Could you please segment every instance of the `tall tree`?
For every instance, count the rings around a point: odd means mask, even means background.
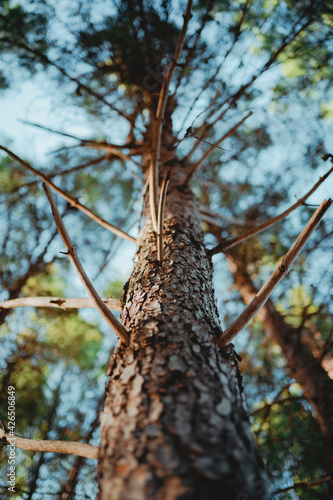
[[[8,145],[0,146],[5,155],[2,165],[4,234],[2,249],[6,259],[0,278],[8,300],[1,305],[1,319],[14,331],[16,314],[9,315],[15,306],[82,307],[82,300],[53,297],[39,286],[39,279],[54,265],[60,244],[50,232],[51,210],[36,183],[36,175],[67,202],[60,207],[69,237],[50,193],[45,187],[67,253],[91,297],[89,305],[98,309],[120,337],[118,346],[109,363],[105,406],[101,415],[101,441],[98,470],[99,498],[220,498],[222,490],[225,499],[269,498],[266,476],[254,442],[244,404],[238,357],[232,345],[224,346],[213,288],[212,257],[222,249],[204,234],[201,227],[223,218],[222,239],[252,223],[256,234],[262,206],[271,214],[288,200],[290,179],[300,178],[294,163],[305,160],[312,169],[318,166],[319,156],[326,153],[323,129],[330,116],[329,97],[330,91],[333,11],[331,2],[192,1],[184,2],[127,0],[120,3],[29,0],[15,6],[5,1],[0,10],[0,41],[3,61],[16,61],[20,75],[40,73],[59,84],[54,96],[71,95],[60,102],[67,128],[63,130],[51,116],[51,123],[38,126],[63,137],[65,142],[46,169],[17,155]],[[72,361],[79,358],[83,370],[91,368],[92,358],[100,346],[92,328],[70,310],[61,324],[56,308],[27,319],[36,327],[40,341],[46,334],[53,349],[62,343]],[[133,272],[124,288],[121,307],[118,300],[108,303],[122,312],[122,325],[110,312],[88,280],[75,252],[91,263],[86,270],[100,278],[99,285],[105,289],[105,268],[115,247],[115,234],[137,247]],[[283,177],[279,176],[284,156],[286,136],[276,124],[281,119],[301,146],[290,155]],[[276,253],[281,256],[304,221],[298,221],[276,244]],[[131,222],[138,220],[142,187],[145,222],[136,239],[128,234]],[[1,80],[3,86],[14,78],[4,63]],[[76,127],[70,126],[72,104],[80,115]],[[266,259],[272,250],[271,239],[263,237]],[[299,130],[301,114],[309,113],[313,118]],[[326,421],[331,422],[329,401],[323,400]],[[263,167],[257,180],[250,172],[257,163]],[[224,283],[229,279],[225,271],[216,275]],[[311,145],[303,136],[311,130]],[[90,252],[94,253],[97,262],[91,262]],[[234,244],[243,238],[236,233]],[[20,228],[22,216],[28,222]],[[59,163],[69,166],[59,170]]]

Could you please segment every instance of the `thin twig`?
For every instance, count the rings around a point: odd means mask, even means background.
[[[44,296],[42,297],[26,297],[9,300],[0,303],[0,309],[12,309],[20,307],[41,307],[66,309],[87,308],[95,308],[95,304],[91,298],[82,297],[74,298],[70,298],[50,296]],[[107,298],[102,298],[103,301],[110,310],[121,311],[121,301],[117,299]]]
[[[145,183],[142,191],[141,206],[138,222],[138,229],[139,233],[141,229],[141,222],[143,215],[145,206],[145,202],[147,191],[149,184],[149,175]]]
[[[47,176],[43,174],[28,163],[20,158],[12,152],[6,148],[0,145],[0,150],[4,151],[12,158],[18,162],[24,167],[35,175],[42,179],[46,183],[56,192],[69,202],[73,206],[83,212],[102,226],[117,235],[134,243],[136,243],[136,239],[124,232],[120,229],[107,222],[92,211],[83,205],[76,199],[72,197],[59,188],[54,184],[50,180]]]
[[[283,488],[281,488],[272,493],[273,496],[290,490],[292,489],[301,488],[308,488],[319,485],[332,480],[332,476],[327,476],[327,477],[317,480],[309,482],[305,482],[305,481],[295,483],[291,486]]]
[[[220,227],[220,224],[215,220],[218,219],[228,222],[226,223],[242,226],[247,226],[251,225],[256,226],[257,222],[250,220],[248,221],[235,218],[234,217],[223,214],[217,213],[210,210],[205,207],[200,207],[200,215],[202,220]]]
[[[161,265],[163,261],[163,235],[164,215],[166,195],[170,177],[171,171],[169,170],[164,179],[161,187],[161,191],[159,199],[158,214],[158,223],[157,238],[157,242],[158,260]]]
[[[64,76],[77,85],[77,93],[80,94],[82,90],[83,90],[110,108],[115,111],[121,116],[128,120],[128,116],[123,112],[115,107],[112,103],[108,102],[103,95],[99,94],[79,80],[79,79],[68,74],[66,70],[53,61],[49,59],[46,55],[35,48],[29,45],[29,43],[26,39],[27,45],[20,42],[17,46],[37,56],[43,62],[55,68]]]
[[[17,120],[21,123],[34,127],[39,128],[45,131],[53,133],[59,135],[77,140],[81,142],[85,140],[74,135],[64,132],[56,130],[38,123],[18,118]]]
[[[257,234],[287,217],[293,211],[300,206],[304,204],[305,200],[309,198],[326,179],[333,171],[333,166],[324,176],[320,177],[316,184],[301,198],[294,204],[285,211],[279,215],[263,223],[239,236],[221,243],[216,246],[208,251],[208,255],[212,256],[219,253],[224,252],[229,249]]]
[[[59,135],[77,140],[80,144],[77,146],[82,147],[88,147],[100,150],[105,150],[112,154],[121,158],[125,160],[132,161],[138,165],[140,164],[134,160],[129,156],[121,152],[120,149],[128,149],[128,145],[121,145],[111,144],[105,141],[100,141],[85,139],[80,138],[74,135],[56,130],[37,123],[19,119],[17,120],[22,123],[33,126],[52,133]]]
[[[130,156],[125,154],[118,150],[116,146],[112,145],[109,144],[105,142],[101,142],[84,140],[77,146],[80,147],[87,147],[93,149],[102,150],[106,151],[111,154],[124,160],[130,161],[137,165],[137,166],[141,166],[140,163],[135,160]]]
[[[14,446],[26,450],[36,452],[48,452],[75,455],[98,460],[98,447],[88,444],[69,441],[60,441],[27,439],[17,435],[8,430],[2,420],[0,420],[0,442],[1,440],[8,446]]]
[[[213,99],[209,105],[194,118],[191,125],[187,128],[186,133],[185,133],[183,138],[178,141],[174,148],[178,147],[184,140],[190,137],[194,137],[207,143],[212,144],[204,140],[197,137],[197,136],[193,135],[193,127],[196,120],[204,113],[212,107],[219,94],[219,84],[218,86],[215,95]],[[180,131],[183,128],[181,127]],[[201,92],[200,95],[201,97]],[[190,110],[191,111],[192,107]],[[221,149],[223,148],[218,148]]]
[[[252,115],[252,112],[249,112],[246,116],[229,130],[225,135],[214,144],[211,147],[202,157],[199,161],[192,166],[186,177],[182,183],[182,185],[186,185],[197,170],[208,157],[219,145],[221,143],[227,138],[233,135],[238,128],[244,123],[246,119]]]
[[[163,123],[169,90],[170,83],[173,75],[182,50],[183,45],[187,29],[188,23],[191,17],[192,0],[188,0],[184,16],[183,26],[180,33],[174,55],[168,70],[164,76],[156,113],[154,123],[154,132],[150,165],[150,183],[149,187],[150,199],[150,207],[153,226],[156,233],[157,233],[157,210],[158,172],[160,157],[161,140]]]
[[[48,184],[43,183],[43,187],[52,209],[54,219],[60,235],[67,250],[67,254],[73,266],[87,293],[88,293],[101,315],[114,330],[125,344],[129,344],[129,334],[123,326],[114,316],[102,300],[93,286],[85,272],[77,256],[76,251],[71,241],[63,222],[52,195],[51,191],[47,185]]]
[[[83,164],[80,164],[70,168],[61,171],[57,171],[53,172],[48,175],[48,180],[58,176],[68,175],[69,174],[86,168],[90,166],[94,166],[108,159],[109,157],[109,153],[101,157],[93,159]],[[38,182],[38,180],[34,180],[36,181],[31,181],[20,185],[7,192],[1,194],[7,195],[8,194],[14,194],[22,189],[22,188],[35,186]]]
[[[201,138],[206,137],[208,133],[218,121],[222,120],[222,119],[230,108],[234,107],[239,99],[244,95],[249,87],[264,73],[272,66],[279,56],[312,22],[311,17],[309,17],[307,21],[289,38],[283,42],[281,46],[274,52],[269,59],[256,74],[251,77],[247,83],[242,85],[237,91],[225,99],[220,105],[220,110],[222,107],[222,112],[211,122],[208,124],[209,115],[207,118],[207,125],[197,128],[202,130]],[[198,140],[192,149],[185,159],[187,161],[199,145],[199,141]],[[227,104],[226,108],[223,107]]]
[[[229,326],[224,332],[219,340],[219,344],[223,347],[229,343],[255,316],[266,302],[275,288],[285,275],[292,264],[302,249],[332,203],[332,200],[325,200],[313,215],[308,223],[292,246],[282,259],[279,265],[269,279],[258,292],[254,298],[232,325]]]

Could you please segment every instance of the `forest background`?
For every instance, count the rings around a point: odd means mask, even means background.
[[[154,109],[183,26],[186,2],[96,1],[41,0],[14,2],[4,0],[0,7],[1,134],[0,181],[1,252],[0,285],[1,353],[0,357],[1,419],[6,421],[9,387],[16,387],[16,432],[28,438],[99,443],[99,414],[103,405],[108,362],[117,338],[95,309],[7,308],[4,301],[30,297],[80,297],[85,294],[65,254],[40,180],[23,165],[26,161],[66,193],[135,239],[145,218],[141,216],[146,171],[142,167]],[[215,296],[223,330],[244,310],[244,303],[267,280],[321,202],[333,192],[330,176],[297,209],[260,233],[255,231],[259,224],[279,215],[299,200],[331,169],[333,105],[332,86],[333,2],[260,0],[201,0],[193,3],[184,44],[170,84],[169,103],[173,112],[165,118],[164,129],[172,128],[172,142],[162,145],[161,165],[172,166],[173,154],[188,166],[188,180],[200,204],[205,243],[213,263]],[[238,354],[251,426],[276,498],[329,499],[332,492],[332,474],[325,419],[332,418],[332,404],[323,417],[295,375],[297,369],[275,337],[264,312],[233,340]],[[272,296],[269,306],[277,324],[307,349],[331,380],[333,372],[332,287],[332,211],[328,211],[303,251]],[[5,445],[1,450],[0,498],[48,499],[93,498],[97,495],[96,461],[79,457],[17,450],[16,491],[14,495],[6,487],[7,454]],[[58,207],[88,275],[101,296],[119,299],[131,272],[136,245],[101,226],[61,197],[57,197]],[[227,251],[226,244],[253,229],[254,234]]]

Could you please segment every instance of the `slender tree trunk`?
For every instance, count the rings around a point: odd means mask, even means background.
[[[130,346],[120,345],[110,361],[109,370],[110,379],[106,391],[106,404],[101,416],[101,442],[99,466],[99,500],[137,500],[210,499],[239,500],[268,498],[266,476],[258,455],[243,402],[241,377],[236,356],[231,347],[221,352],[213,342],[221,333],[212,285],[211,269],[206,255],[197,203],[190,189],[180,190],[177,186],[181,170],[175,166],[167,196],[164,231],[165,260],[160,267],[156,261],[156,240],[148,212],[146,223],[139,236],[134,270],[125,288],[123,322],[130,335]]]
[[[328,373],[321,364],[320,359],[316,358],[311,351],[306,343],[302,341],[301,332],[288,324],[274,306],[271,300],[269,299],[258,315],[265,328],[275,342],[280,346],[289,366],[292,376],[303,389],[304,394],[314,409],[319,423],[323,431],[332,437],[333,429],[333,382]],[[254,297],[257,291],[247,271],[245,262],[238,256],[236,251],[230,251],[227,256],[236,286],[245,303],[248,304]]]

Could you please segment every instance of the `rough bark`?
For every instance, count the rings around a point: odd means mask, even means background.
[[[289,325],[275,307],[271,300],[268,300],[258,315],[264,327],[274,341],[280,346],[289,366],[290,371],[292,376],[303,389],[304,394],[314,409],[319,423],[323,431],[332,437],[333,427],[333,382],[328,373],[322,365],[320,359],[314,355],[308,346],[302,339],[301,331]],[[233,274],[235,284],[245,303],[249,303],[255,295],[257,291],[247,271],[245,262],[237,255],[236,251],[230,251],[227,255],[231,270]]]
[[[192,192],[178,187],[178,168],[173,168],[172,181],[166,198],[164,250],[165,258],[162,267],[157,264],[156,239],[148,213],[146,223],[139,236],[134,270],[125,288],[123,323],[130,335],[130,346],[120,345],[110,361],[108,374],[110,378],[106,391],[106,404],[101,416],[101,441],[99,465],[99,500],[137,500],[212,499],[239,500],[268,498],[266,478],[253,438],[244,406],[241,380],[237,358],[231,347],[222,352],[213,342],[221,333],[212,284],[212,273],[203,242],[199,210]]]

